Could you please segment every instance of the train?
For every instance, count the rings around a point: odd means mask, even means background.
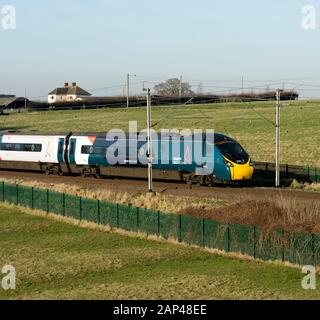
[[[22,133],[15,131],[9,131],[0,133],[0,170],[36,171],[45,173],[49,175],[79,175],[86,177],[106,178],[111,177],[139,178],[143,179],[147,177],[148,151],[147,145],[148,139],[146,134],[134,136],[126,133],[74,133],[70,132],[58,134],[39,133],[35,132],[29,133]],[[157,135],[152,139],[152,148],[153,178],[161,180],[176,180],[183,181],[189,184],[212,185],[218,182],[242,182],[251,180],[254,172],[254,163],[249,155],[237,141],[224,134],[219,133],[205,134],[195,134],[185,137],[178,133],[168,133]]]

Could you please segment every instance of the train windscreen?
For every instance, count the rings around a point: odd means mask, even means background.
[[[217,146],[224,156],[228,159],[235,163],[240,164],[244,164],[248,162],[249,160],[249,156],[245,150],[241,147],[241,145],[235,142],[225,142],[227,143],[218,144]]]

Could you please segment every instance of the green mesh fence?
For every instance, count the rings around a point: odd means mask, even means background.
[[[17,185],[9,184],[4,184],[4,190],[3,188],[4,194],[4,201],[5,201],[11,204],[18,204],[18,195],[17,191],[18,191]]]
[[[82,209],[82,220],[84,220],[95,223],[99,223],[99,203],[97,200],[87,199],[82,199],[82,205],[81,203]]]
[[[229,231],[229,227],[228,224],[219,222],[206,220],[205,222],[204,220],[204,245],[209,248],[222,250],[227,252],[230,251]]]
[[[4,183],[0,183],[0,200],[13,204],[19,204],[23,206],[70,217],[79,220],[84,220],[130,231],[140,231],[148,234],[159,235],[166,239],[172,239],[190,244],[232,252],[244,254],[265,260],[280,260],[302,265],[320,265],[320,235],[279,231],[268,231],[254,227],[235,225],[213,221],[199,219],[194,217],[162,213],[155,211],[129,206],[113,204],[91,199],[86,199],[61,193]]]
[[[229,229],[230,237],[230,251],[233,252],[239,253],[251,256],[255,256],[255,245],[254,241],[255,237],[255,228],[247,226],[235,225],[231,225],[229,226],[230,230]]]
[[[118,208],[119,224],[119,228],[122,229],[129,231],[136,231],[138,230],[139,220],[138,212],[137,208],[129,206],[121,205],[119,205]]]
[[[108,226],[112,228],[117,228],[118,226],[118,216],[117,212],[118,212],[116,204],[113,204],[105,202],[101,202],[100,205],[100,223],[103,225]]]
[[[313,182],[320,182],[320,169],[316,168],[310,168],[310,166],[307,170],[309,176],[309,180]]]
[[[52,191],[50,191],[49,196],[49,212],[57,214],[63,216],[64,214],[64,194]]]
[[[314,264],[315,266],[319,266],[320,264],[320,235],[318,234],[314,235],[313,234],[314,240]]]
[[[295,179],[301,182],[311,181],[314,182],[320,182],[320,168],[299,166],[296,165],[282,164],[280,168],[281,179]],[[270,179],[274,179],[275,175],[276,166],[274,163],[256,162],[255,165],[255,171],[254,178],[258,178],[267,180]]]
[[[181,216],[181,229],[180,233],[181,237],[181,241],[186,243],[200,246],[204,246],[204,221],[200,219],[194,217],[186,216]]]
[[[79,220],[81,220],[80,200],[80,197],[68,195],[65,195],[65,216]]]
[[[47,190],[35,189],[33,191],[33,208],[36,209],[44,211],[47,211],[48,209],[48,203],[47,194],[48,194]]]
[[[159,212],[140,208],[139,211],[139,231],[146,233],[148,235],[158,235],[160,231],[160,214]]]
[[[0,200],[4,202],[5,201],[4,196],[4,189],[5,185],[4,182],[1,182],[0,185]]]
[[[283,231],[266,231],[256,228],[256,243],[255,247],[256,251],[255,257],[264,260],[283,260],[284,256],[284,244]]]
[[[285,238],[285,242],[284,249],[285,247],[284,256],[284,260],[292,263],[301,265],[302,264],[309,265],[313,265],[315,262],[315,257],[314,253],[315,241],[313,234],[299,233],[287,233]]]
[[[180,238],[179,233],[179,229],[180,221],[179,216],[174,214],[170,214],[160,213],[159,231],[161,236],[166,239],[170,239],[179,240]]]
[[[33,195],[33,188],[24,186],[18,186],[18,204],[26,207],[31,208],[33,207],[33,203],[32,199]]]

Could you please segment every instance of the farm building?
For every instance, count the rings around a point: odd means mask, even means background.
[[[23,97],[17,97],[13,95],[0,95],[0,109],[2,110],[7,109],[15,111],[18,110],[23,109],[29,105],[30,101],[27,99]]]
[[[83,100],[83,98],[86,98],[91,96],[91,94],[80,87],[78,86],[76,82],[75,82],[71,84],[67,83],[64,84],[64,87],[59,87],[52,91],[48,94],[48,104],[69,102]]]

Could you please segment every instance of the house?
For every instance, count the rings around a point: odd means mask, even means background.
[[[91,96],[91,94],[80,87],[78,86],[76,82],[75,82],[71,84],[67,83],[64,84],[64,87],[57,88],[49,93],[48,96],[48,102],[49,104],[71,102],[79,100],[83,100],[83,99]]]
[[[0,110],[3,111],[4,109],[9,110],[18,110],[28,108],[30,101],[27,99],[23,97],[17,97],[13,95],[0,95]]]

